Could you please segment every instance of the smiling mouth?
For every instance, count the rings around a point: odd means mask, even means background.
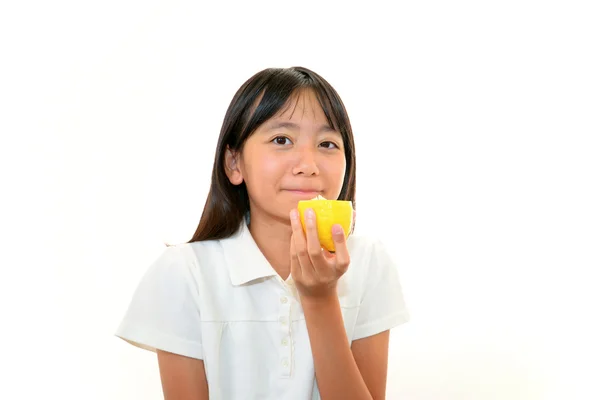
[[[323,192],[321,191],[303,190],[285,190],[288,191],[288,192],[300,195],[312,196],[316,196],[321,193]]]

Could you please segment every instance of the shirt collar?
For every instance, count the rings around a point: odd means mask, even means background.
[[[232,236],[221,241],[231,282],[235,286],[239,286],[257,279],[274,276],[277,274],[260,250],[252,237],[247,225],[248,216],[242,222],[237,232]]]

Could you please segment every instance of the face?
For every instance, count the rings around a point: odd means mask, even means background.
[[[245,181],[249,196],[252,218],[268,218],[289,221],[289,211],[296,207],[299,200],[311,199],[319,195],[329,199],[337,199],[342,189],[346,165],[343,140],[340,133],[330,128],[324,113],[315,95],[310,91],[305,91],[296,96],[290,97],[291,105],[260,126],[246,141],[241,154],[235,154],[228,150],[226,156],[226,172],[231,182],[236,185]]]

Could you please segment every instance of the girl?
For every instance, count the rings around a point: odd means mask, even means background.
[[[189,242],[169,247],[155,260],[141,281],[117,333],[119,337],[139,347],[156,352],[164,395],[166,400],[199,399],[247,400],[252,399],[384,399],[386,390],[389,329],[409,320],[396,268],[382,242],[376,239],[350,235],[346,241],[339,225],[334,226],[335,253],[324,250],[319,244],[314,213],[307,209],[306,234],[298,220],[297,201],[322,196],[328,199],[355,201],[355,151],[352,130],[345,108],[336,91],[318,74],[305,68],[264,69],[244,83],[235,95],[226,113],[217,146],[210,190],[198,228]]]

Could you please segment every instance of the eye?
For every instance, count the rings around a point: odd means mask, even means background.
[[[339,146],[333,142],[329,141],[325,141],[320,144],[322,147],[324,144],[327,149],[332,149],[339,148]]]
[[[284,145],[289,144],[285,141],[289,141],[291,145],[291,140],[290,142],[289,138],[283,136],[279,136],[275,138],[271,141],[278,145]]]

